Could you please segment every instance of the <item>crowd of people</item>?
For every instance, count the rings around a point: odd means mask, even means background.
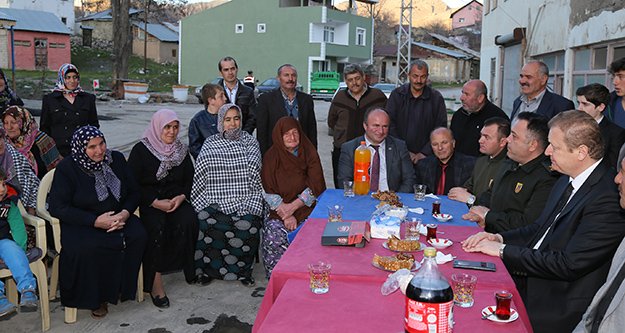
[[[253,267],[260,250],[267,279],[289,245],[289,234],[305,223],[326,186],[317,146],[317,127],[312,96],[297,90],[297,68],[287,63],[276,69],[280,88],[255,98],[252,89],[238,79],[238,64],[233,57],[224,57],[217,65],[223,79],[200,89],[204,106],[188,123],[188,145],[178,136],[183,125],[173,110],[159,109],[126,160],[123,154],[108,148],[104,134],[100,131],[94,95],[81,90],[79,70],[72,64],[61,65],[55,89],[43,98],[40,126],[0,74],[0,259],[13,271],[21,297],[19,307],[26,311],[37,308],[36,286],[25,255],[27,235],[16,203],[19,198],[29,214],[35,214],[38,184],[47,172],[54,172],[48,203],[50,213],[61,220],[60,295],[63,306],[90,310],[96,320],[107,316],[108,305],[136,297],[138,273],[143,266],[144,292],[150,293],[153,304],[162,309],[171,305],[161,275],[181,269],[188,284],[208,285],[215,279],[240,282],[243,286],[254,286]],[[346,65],[343,73],[347,88],[338,92],[332,100],[327,121],[333,133],[332,167],[335,189],[354,180],[354,151],[363,141],[371,153],[371,190],[411,192],[415,184],[424,184],[429,192],[468,204],[468,212],[461,218],[472,221],[482,230],[461,243],[464,250],[500,257],[515,281],[535,332],[597,332],[623,324],[625,237],[625,58],[610,64],[615,92],[597,83],[578,88],[576,94],[578,105],[548,89],[549,68],[539,60],[524,64],[519,79],[520,95],[513,103],[510,117],[488,99],[487,87],[481,80],[470,80],[462,87],[462,107],[453,114],[449,125],[443,96],[429,84],[429,64],[417,59],[410,64],[407,83],[396,88],[387,99],[383,92],[368,85],[364,71],[357,65]],[[4,295],[4,286],[0,280],[0,318],[14,313],[16,308]]]

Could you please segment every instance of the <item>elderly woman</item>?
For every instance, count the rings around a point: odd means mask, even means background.
[[[143,259],[144,291],[150,293],[154,305],[160,308],[169,307],[169,300],[164,290],[161,273],[183,269],[187,282],[192,282],[195,278],[193,257],[198,230],[197,218],[192,206],[187,200],[190,196],[194,170],[187,146],[181,143],[178,137],[180,126],[179,118],[173,110],[161,109],[153,115],[150,126],[146,130],[142,139],[132,149],[128,162],[141,189],[140,206],[141,219],[148,235],[148,245]]]
[[[33,170],[27,158],[5,141],[6,131],[0,127],[0,168],[5,171],[7,178],[6,182],[14,186],[20,194],[20,199],[30,214],[35,215],[37,193],[40,182]]]
[[[290,116],[279,119],[274,128],[272,134],[273,145],[263,157],[262,180],[265,191],[265,198],[271,209],[269,217],[264,223],[262,248],[263,252],[263,261],[266,273],[268,277],[288,246],[287,233],[293,230],[309,216],[314,207],[317,197],[326,189],[324,176],[319,156],[314,146],[302,131],[299,122]]]
[[[23,102],[9,87],[8,81],[7,81],[4,73],[0,68],[0,113],[7,107],[12,105],[23,106],[24,104]]]
[[[3,124],[6,131],[8,142],[22,154],[26,157],[37,176],[41,179],[50,170],[54,168],[62,159],[56,147],[55,141],[44,132],[39,130],[38,126],[36,121],[28,110],[19,106],[10,106],[0,116]]]
[[[50,213],[61,220],[61,249],[59,274],[61,302],[64,306],[92,310],[92,317],[96,319],[104,317],[108,312],[107,302],[116,304],[118,300],[124,301],[135,297],[137,286],[136,282],[147,237],[139,219],[133,214],[139,203],[140,191],[123,155],[119,152],[108,150],[103,133],[93,126],[85,126],[78,129],[73,135],[71,144],[72,156],[64,159],[57,166],[49,195],[49,207]]]
[[[95,100],[95,96],[82,90],[80,86],[80,76],[77,68],[71,64],[64,64],[59,68],[57,82],[53,92],[44,96],[42,106],[42,110],[40,122],[41,124],[40,129],[55,140],[59,152],[64,157],[70,155],[70,141],[75,130],[82,126],[91,125],[99,128]]]
[[[238,280],[245,286],[253,286],[255,282],[252,276],[254,258],[259,246],[259,237],[263,213],[263,193],[260,174],[261,166],[261,157],[258,142],[249,134],[241,129],[241,110],[234,104],[225,104],[218,111],[218,133],[206,139],[198,156],[191,194],[191,202],[198,214],[199,232],[195,258],[197,272],[209,279]]]

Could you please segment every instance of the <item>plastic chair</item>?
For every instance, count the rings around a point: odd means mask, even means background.
[[[59,259],[61,251],[61,243],[60,238],[61,232],[59,219],[50,215],[47,205],[47,199],[52,183],[55,170],[53,169],[48,172],[43,178],[40,183],[37,196],[37,215],[45,220],[49,221],[52,227],[54,239],[54,253],[51,254],[53,258],[52,268],[50,276],[50,292],[49,296],[50,300],[56,299],[56,293],[58,285],[59,267]],[[141,264],[138,276],[136,301],[141,302],[144,300],[143,285],[143,271]],[[77,322],[77,308],[65,307],[65,323],[69,324]],[[137,208],[135,215],[139,216]]]
[[[50,327],[50,319],[48,291],[46,268],[42,260],[45,256],[47,247],[46,242],[46,238],[45,221],[38,217],[28,214],[20,201],[18,207],[25,223],[35,228],[36,240],[36,247],[28,251],[27,256],[29,260],[29,266],[37,281],[39,293],[41,319],[42,321],[42,331],[47,331]],[[18,305],[17,288],[15,281],[11,278],[6,280],[5,287],[9,301]],[[4,264],[0,264],[0,278],[12,277],[11,272]]]

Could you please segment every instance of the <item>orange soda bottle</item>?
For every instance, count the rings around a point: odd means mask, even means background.
[[[371,153],[366,145],[365,141],[361,141],[360,146],[355,150],[354,157],[354,195],[364,195],[368,194],[370,187],[370,176],[369,171],[371,160]]]

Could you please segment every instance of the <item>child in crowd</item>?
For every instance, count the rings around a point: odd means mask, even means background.
[[[226,103],[226,99],[223,86],[209,83],[203,86],[201,91],[202,99],[204,103],[205,109],[200,111],[191,119],[188,132],[189,142],[189,150],[194,159],[197,159],[202,146],[206,138],[214,134],[218,134],[217,125],[217,118],[218,110]]]
[[[17,286],[21,296],[19,305],[22,312],[31,312],[36,311],[38,304],[38,299],[36,295],[36,281],[29,267],[29,262],[25,253],[27,241],[26,232],[23,219],[17,206],[18,194],[15,188],[10,185],[5,183],[6,179],[6,173],[0,168],[0,259],[8,267],[17,283]],[[8,301],[4,293],[4,284],[0,279],[0,320],[6,319],[16,313],[16,306]]]

